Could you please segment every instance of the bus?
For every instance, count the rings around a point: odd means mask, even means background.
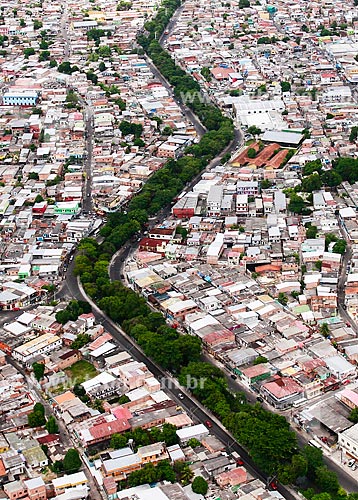
[[[309,445],[318,449],[321,449],[322,451],[322,446],[316,441],[313,439],[309,441],[308,440],[308,445]]]

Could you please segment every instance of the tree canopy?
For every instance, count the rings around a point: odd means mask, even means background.
[[[42,363],[38,363],[36,362],[32,364],[32,368],[34,373],[34,375],[37,381],[40,381],[43,377],[45,370],[45,365]]]
[[[73,448],[70,448],[66,453],[66,454],[63,460],[63,467],[64,471],[68,474],[76,473],[81,468],[82,464],[78,450]]]
[[[192,489],[194,493],[200,494],[204,496],[207,493],[208,489],[208,484],[206,480],[201,476],[196,476],[198,477],[195,477],[192,483]]]

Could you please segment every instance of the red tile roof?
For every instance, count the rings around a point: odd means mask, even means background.
[[[263,385],[267,391],[271,393],[276,399],[281,399],[289,396],[294,394],[303,392],[303,388],[294,380],[290,378],[286,377],[278,377],[276,381],[269,382]]]
[[[95,340],[88,346],[89,350],[94,350],[100,347],[106,343],[108,341],[113,340],[112,336],[108,333],[105,333],[103,334]]]
[[[120,406],[111,409],[111,412],[117,419],[122,420],[120,419],[125,419],[130,420],[128,419],[132,418],[132,413],[127,408]]]
[[[131,429],[129,422],[125,419],[118,419],[111,422],[106,422],[94,426],[89,429],[90,433],[95,441],[96,440],[100,439],[104,440],[111,437],[114,433],[121,433]]]

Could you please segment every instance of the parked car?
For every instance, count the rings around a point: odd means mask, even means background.
[[[356,462],[356,461],[355,459],[351,459],[350,461],[349,459],[348,466],[350,467],[354,466]]]
[[[270,490],[277,490],[278,486],[276,480],[273,480],[269,483],[268,488]]]
[[[256,399],[257,401],[263,403],[264,401],[264,400],[261,396],[257,396]]]

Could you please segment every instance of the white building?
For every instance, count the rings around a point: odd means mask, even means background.
[[[50,333],[46,333],[34,339],[19,346],[14,349],[12,354],[14,358],[24,363],[33,358],[41,354],[45,354],[50,352],[56,349],[61,347],[62,343],[61,339],[57,336]]]
[[[348,429],[338,434],[338,443],[342,449],[346,454],[349,458],[353,458],[358,460],[358,424],[355,425]]]
[[[88,481],[83,471],[76,473],[57,478],[52,480],[52,483],[54,487],[56,494],[60,494],[66,491],[71,490],[75,488],[81,488],[87,485]]]
[[[356,367],[347,361],[343,356],[339,355],[334,355],[336,356],[326,357],[325,362],[332,375],[334,375],[337,379],[342,380],[349,378],[352,378],[356,376]]]
[[[199,424],[197,425],[192,426],[188,427],[185,427],[176,431],[176,433],[180,440],[180,442],[184,444],[188,442],[189,440],[194,438],[199,440],[200,441],[205,437],[209,435],[209,431],[205,425],[203,424]]]
[[[223,186],[219,186],[215,185],[210,188],[207,200],[207,211],[208,215],[219,215],[221,210],[221,206],[223,197]]]

